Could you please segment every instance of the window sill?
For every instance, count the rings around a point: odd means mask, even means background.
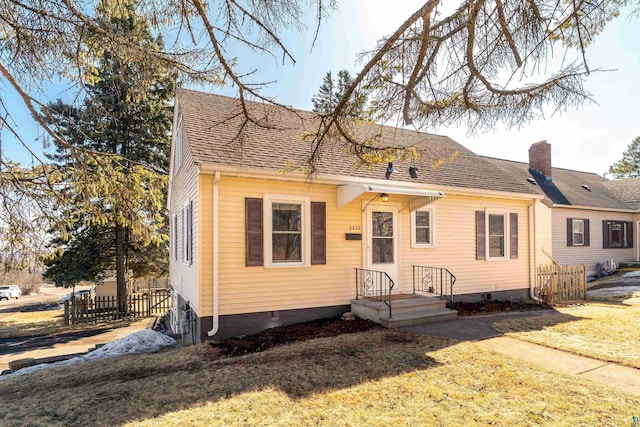
[[[266,268],[298,268],[309,267],[310,265],[311,264],[301,263],[272,263],[264,266]]]
[[[413,243],[411,247],[413,249],[426,249],[435,248],[438,247],[434,244],[417,244]]]

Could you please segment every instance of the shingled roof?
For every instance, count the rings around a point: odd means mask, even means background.
[[[640,205],[640,179],[635,186],[635,194],[624,193],[622,189],[629,186],[622,181],[611,181],[594,173],[583,172],[559,168],[552,168],[552,180],[548,180],[543,176],[535,171],[530,171],[528,163],[485,157],[484,159],[511,176],[514,180],[526,182],[540,194],[545,195],[553,204],[600,208],[617,209],[638,209]],[[627,202],[635,197],[636,205]],[[624,194],[628,194],[628,197],[620,197]]]
[[[249,109],[268,128],[252,123],[243,123],[239,101],[234,98],[184,89],[180,89],[177,95],[183,122],[184,131],[191,147],[194,161],[201,165],[208,164],[250,169],[277,171],[288,165],[305,165],[310,155],[311,144],[303,139],[303,134],[317,129],[318,121],[315,113],[298,110],[290,111],[284,108],[253,102],[246,103]],[[421,159],[413,161],[393,161],[396,172],[391,175],[389,182],[401,183],[406,182],[420,183],[433,187],[442,186],[530,194],[537,194],[538,190],[525,181],[517,180],[492,164],[489,160],[477,155],[448,137],[379,125],[370,124],[356,126],[360,137],[380,134],[383,144],[415,147],[421,154]],[[327,144],[319,163],[317,173],[324,175],[345,176],[376,179],[384,178],[387,164],[378,165],[371,168],[354,166],[355,161],[335,145]],[[408,166],[418,167],[418,179],[412,179],[409,175]]]
[[[640,178],[631,178],[617,181],[609,181],[605,183],[605,186],[615,194],[619,199],[623,201],[631,208],[636,210],[640,209]]]

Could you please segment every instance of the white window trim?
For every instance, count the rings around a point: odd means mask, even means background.
[[[305,196],[287,195],[279,195],[267,194],[263,196],[263,223],[264,266],[270,268],[279,268],[306,267],[311,265],[311,234],[310,223],[311,219],[310,210],[310,197]],[[301,215],[301,262],[273,262],[272,239],[272,207],[273,203],[300,203],[302,208]]]
[[[193,218],[193,213],[190,209],[190,200],[186,200],[183,206],[182,213],[182,262],[187,266],[192,264],[193,258],[193,253],[189,254],[188,251],[188,247],[191,247],[191,251],[193,252],[193,243],[192,245],[193,238],[192,234],[193,230],[192,224]],[[191,232],[188,230],[191,225]]]
[[[178,258],[178,224],[177,215],[174,213],[171,217],[171,225],[170,223],[171,229],[170,241],[171,249],[171,259],[176,262]]]
[[[584,246],[585,244],[585,228],[584,219],[573,219],[571,220],[571,224],[572,230],[571,228],[572,238],[572,246]],[[575,235],[581,233],[576,233],[573,231],[573,227],[575,222],[581,222],[583,226],[582,229],[582,243],[576,243],[575,239]]]
[[[487,261],[505,261],[510,259],[510,216],[509,212],[501,210],[485,209],[485,257]],[[489,231],[490,215],[500,215],[504,217],[504,256],[498,257],[491,257],[489,247],[490,238]]]
[[[175,174],[179,170],[183,160],[183,132],[182,117],[180,117],[176,128],[176,133],[174,139],[174,144],[175,148],[174,153],[174,170]]]
[[[425,208],[421,208],[411,212],[411,248],[436,248],[435,233],[434,231],[435,227],[435,211],[434,207],[429,207]],[[416,240],[416,229],[417,225],[416,220],[416,212],[425,212],[423,211],[429,212],[429,220],[430,224],[429,229],[430,244],[422,243],[418,243]]]

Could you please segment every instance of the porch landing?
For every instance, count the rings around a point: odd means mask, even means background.
[[[383,302],[366,298],[354,299],[351,300],[351,311],[360,318],[370,320],[388,328],[417,325],[451,320],[457,318],[457,311],[446,308],[446,301],[436,297],[408,294],[397,294],[392,296],[391,301],[391,317],[389,317],[389,307]]]

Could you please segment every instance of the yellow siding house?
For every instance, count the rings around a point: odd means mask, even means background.
[[[304,164],[311,150],[303,135],[317,124],[313,113],[247,102],[246,107],[259,122],[244,122],[236,99],[189,90],[180,90],[176,98],[172,147],[169,211],[171,228],[170,283],[174,297],[171,327],[197,341],[240,335],[279,325],[338,315],[350,310],[351,301],[377,277],[388,278],[392,298],[419,292],[463,300],[480,300],[484,298],[528,299],[538,257],[546,257],[535,245],[535,227],[548,228],[552,220],[542,202],[544,196],[525,179],[515,179],[489,160],[476,155],[448,137],[375,125],[361,125],[359,131],[380,135],[385,143],[416,148],[421,158],[360,169],[340,149],[328,145],[319,159],[317,173],[311,176],[284,170],[288,164]],[[438,281],[443,274],[450,281]]]

